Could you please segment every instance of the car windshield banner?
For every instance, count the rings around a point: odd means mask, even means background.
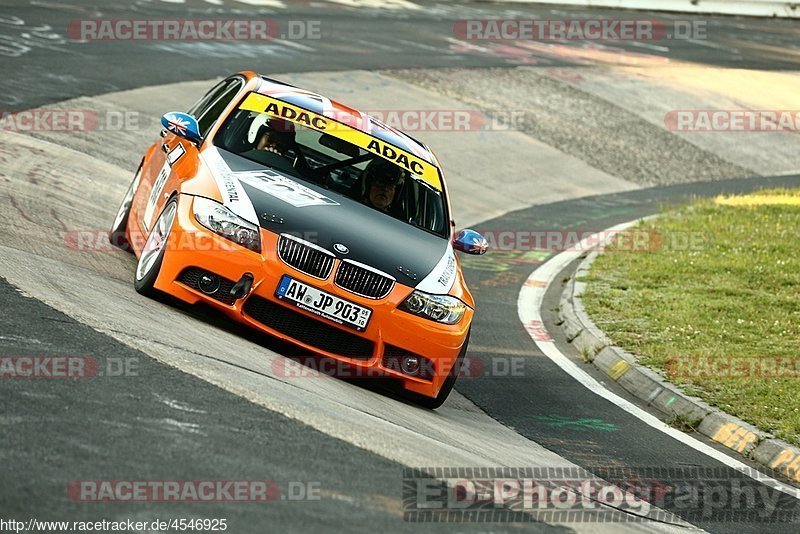
[[[334,135],[364,150],[375,154],[391,161],[401,167],[420,177],[427,183],[438,191],[442,190],[438,169],[430,163],[408,152],[360,130],[333,119],[271,97],[256,93],[250,93],[241,105],[240,109],[276,116],[317,131]]]

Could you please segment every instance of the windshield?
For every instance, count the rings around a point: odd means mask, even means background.
[[[449,228],[443,194],[415,173],[342,138],[346,127],[338,124],[331,128],[329,118],[326,123],[328,131],[318,131],[324,127],[320,117],[306,121],[308,125],[284,119],[273,114],[245,109],[246,100],[228,118],[213,140],[216,146],[267,167],[347,196],[376,210],[442,237],[447,237]]]

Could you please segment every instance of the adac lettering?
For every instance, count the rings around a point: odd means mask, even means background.
[[[274,102],[270,102],[266,107],[264,111],[265,113],[280,117],[297,123],[304,124],[309,127],[319,130],[325,130],[327,127],[327,121],[323,118],[318,116],[312,117],[307,112],[299,112],[292,108],[281,106]]]
[[[410,160],[406,155],[399,153],[391,147],[381,143],[376,140],[373,140],[368,144],[367,149],[381,155],[385,158],[391,160],[409,170],[415,174],[419,175],[423,175],[423,166],[418,161]]]

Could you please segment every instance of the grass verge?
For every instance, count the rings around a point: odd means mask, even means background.
[[[751,196],[698,201],[630,229],[630,235],[607,247],[594,263],[588,276],[584,302],[591,319],[618,345],[639,356],[639,363],[661,371],[665,376],[691,394],[795,445],[800,445],[800,245],[800,190],[767,190]]]

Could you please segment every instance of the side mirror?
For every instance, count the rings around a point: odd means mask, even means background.
[[[454,237],[453,246],[455,249],[468,254],[480,255],[485,253],[488,248],[488,242],[482,235],[475,231],[470,229],[463,229]]]
[[[161,119],[161,124],[165,129],[174,134],[191,142],[199,144],[203,139],[199,132],[199,126],[197,120],[191,115],[181,112],[170,112],[163,115]]]

